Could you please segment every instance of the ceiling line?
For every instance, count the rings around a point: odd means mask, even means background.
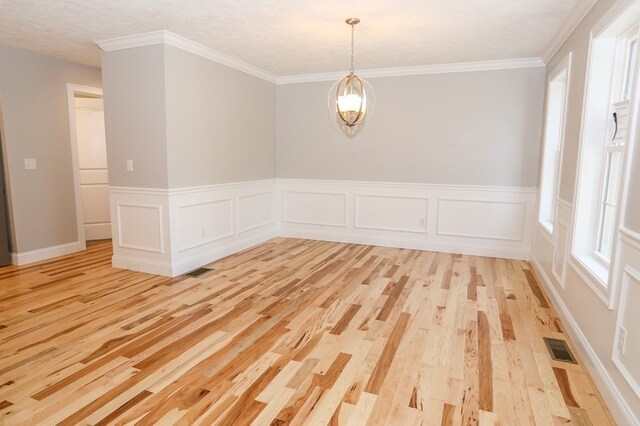
[[[165,30],[152,32],[110,39],[96,42],[101,49],[106,52],[158,44],[167,44],[265,80],[275,84],[289,84],[335,80],[344,77],[346,71],[295,75],[278,76],[252,65],[212,49],[181,36]],[[374,78],[465,72],[541,67],[546,65],[540,57],[483,61],[426,65],[419,66],[364,69],[358,71],[363,77]]]

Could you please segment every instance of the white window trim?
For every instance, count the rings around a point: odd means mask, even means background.
[[[590,257],[576,254],[575,247],[576,230],[575,226],[578,219],[578,207],[580,186],[579,182],[582,168],[585,134],[585,125],[588,114],[588,105],[593,56],[592,51],[594,39],[602,35],[621,14],[630,9],[640,9],[640,4],[632,0],[620,0],[595,24],[590,33],[582,110],[576,177],[574,183],[573,216],[571,226],[571,234],[568,264],[574,270],[601,301],[611,310],[615,309],[616,301],[613,296],[617,293],[617,285],[619,280],[616,279],[619,260],[617,254],[621,238],[619,228],[624,224],[625,208],[631,170],[630,163],[633,156],[635,141],[640,135],[638,120],[630,119],[625,146],[625,152],[618,205],[616,225],[617,235],[613,244],[610,267],[602,272],[603,266],[602,261],[595,259],[595,255]],[[636,87],[631,92],[629,103],[629,117],[636,117],[639,108],[638,101],[640,97],[640,49],[636,57],[636,64],[633,77],[636,82]]]
[[[551,221],[544,221],[540,220],[540,205],[541,201],[542,181],[540,187],[540,192],[538,198],[538,215],[537,220],[540,228],[543,234],[548,240],[553,241],[555,223],[557,219],[557,215],[561,173],[564,150],[564,143],[566,135],[566,121],[571,87],[572,65],[573,52],[569,52],[556,66],[548,75],[546,88],[547,104],[544,108],[548,107],[549,88],[553,80],[566,69],[566,81],[564,93],[563,106],[562,115],[560,119],[560,131],[558,143],[558,156],[555,170],[554,185],[552,196],[553,204],[551,215]],[[546,110],[545,117],[541,158],[542,158],[541,171],[540,175],[542,180],[544,174],[543,171],[545,166],[544,161],[544,154],[546,138]]]

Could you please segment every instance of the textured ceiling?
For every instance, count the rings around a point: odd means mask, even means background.
[[[0,44],[21,48],[93,66],[100,66],[100,52],[94,41],[165,29],[279,76],[337,71],[348,69],[350,32],[343,19],[352,16],[361,17],[362,23],[356,27],[356,69],[383,68],[533,57],[540,56],[580,0],[291,0],[0,0]]]

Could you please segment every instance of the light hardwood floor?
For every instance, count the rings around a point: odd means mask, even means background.
[[[26,268],[8,267],[0,270],[0,421],[6,424],[251,424],[390,424],[395,425],[552,424],[605,425],[614,423],[583,366],[552,361],[541,337],[568,338],[526,262],[359,245],[279,238],[209,265],[213,270],[199,277],[166,278],[110,268],[111,245],[100,244],[84,252]]]

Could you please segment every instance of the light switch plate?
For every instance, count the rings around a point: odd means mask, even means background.
[[[36,159],[24,159],[24,163],[26,171],[27,170],[33,170],[37,169],[37,166]]]

